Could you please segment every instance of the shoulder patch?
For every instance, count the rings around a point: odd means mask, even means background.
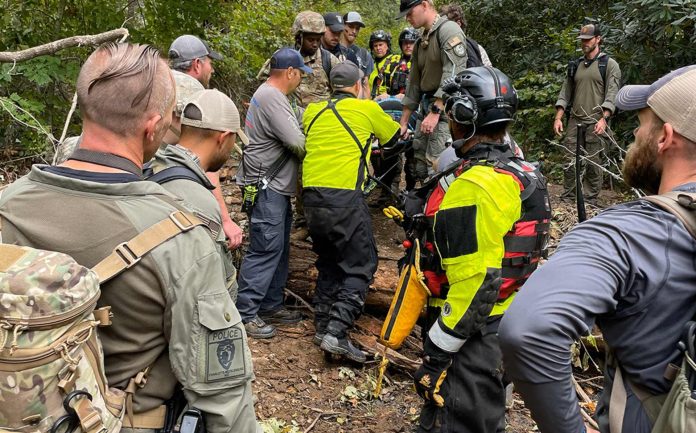
[[[466,48],[464,44],[457,44],[453,49],[454,54],[458,56],[459,57],[464,57],[464,56],[466,53]]]
[[[244,357],[244,340],[242,331],[238,326],[233,326],[224,330],[212,331],[208,334],[207,341],[206,366],[206,382],[213,382],[243,376],[246,374],[246,367]]]
[[[453,36],[448,42],[449,46],[453,48],[463,42],[458,36]]]

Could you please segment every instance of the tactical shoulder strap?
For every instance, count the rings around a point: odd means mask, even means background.
[[[189,180],[199,184],[207,189],[212,191],[216,187],[205,185],[201,179],[194,171],[187,167],[183,166],[173,166],[160,171],[148,177],[147,180],[163,185],[164,184],[174,180]]]
[[[684,225],[687,231],[696,239],[696,193],[692,193],[675,191],[671,191],[667,193],[659,195],[646,196],[644,199],[654,204],[662,209],[675,215]]]
[[[323,48],[320,47],[321,52],[320,54],[322,63],[322,67],[325,73],[326,73],[327,79],[329,78],[331,70],[332,70],[331,53],[327,50]]]
[[[101,284],[108,281],[136,264],[148,253],[168,240],[182,233],[187,232],[196,227],[206,225],[199,218],[190,213],[181,211],[174,211],[169,216],[140,233],[130,240],[115,247],[111,254],[95,265],[92,269],[98,276]]]

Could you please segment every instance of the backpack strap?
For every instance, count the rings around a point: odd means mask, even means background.
[[[332,69],[331,56],[332,54],[327,50],[322,47],[320,47],[320,54],[322,63],[322,67],[327,77],[327,80],[330,76],[330,73]]]
[[[671,191],[664,194],[658,195],[647,196],[643,198],[675,216],[685,227],[692,237],[696,238],[696,193],[692,193],[676,191]]]
[[[140,261],[144,255],[168,240],[182,233],[189,231],[197,226],[202,226],[206,224],[191,213],[180,211],[174,211],[166,218],[143,231],[129,241],[122,243],[115,247],[111,254],[102,260],[91,269],[98,275],[101,284],[105,283]]]
[[[184,166],[172,166],[174,167],[169,167],[147,177],[147,180],[155,182],[161,185],[174,180],[189,180],[199,184],[207,189],[213,191],[215,187],[206,186],[195,172],[189,168]]]

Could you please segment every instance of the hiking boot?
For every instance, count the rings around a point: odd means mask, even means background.
[[[313,344],[315,344],[317,346],[321,346],[322,341],[324,337],[327,334],[317,332],[313,338]]]
[[[309,237],[310,236],[308,228],[304,227],[299,227],[296,232],[292,233],[290,236],[291,239],[295,241],[306,241]]]
[[[358,349],[346,338],[338,338],[331,334],[327,333],[321,341],[320,348],[326,352],[333,354],[345,356],[348,359],[358,363],[366,363],[366,356],[362,351]]]
[[[291,311],[284,306],[274,311],[261,313],[260,311],[258,315],[264,322],[269,324],[276,325],[281,324],[285,325],[288,324],[294,324],[300,322],[302,319],[302,314],[297,311]]]
[[[247,335],[250,337],[258,339],[266,339],[274,337],[276,334],[276,328],[272,325],[266,324],[258,315],[249,321],[244,323],[244,325]]]

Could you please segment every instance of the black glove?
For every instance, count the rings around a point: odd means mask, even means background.
[[[444,407],[444,399],[440,392],[440,390],[452,361],[452,354],[446,352],[442,350],[433,343],[428,336],[425,341],[424,346],[425,355],[421,366],[414,375],[414,382],[416,391],[425,401],[429,401],[440,407]]]

